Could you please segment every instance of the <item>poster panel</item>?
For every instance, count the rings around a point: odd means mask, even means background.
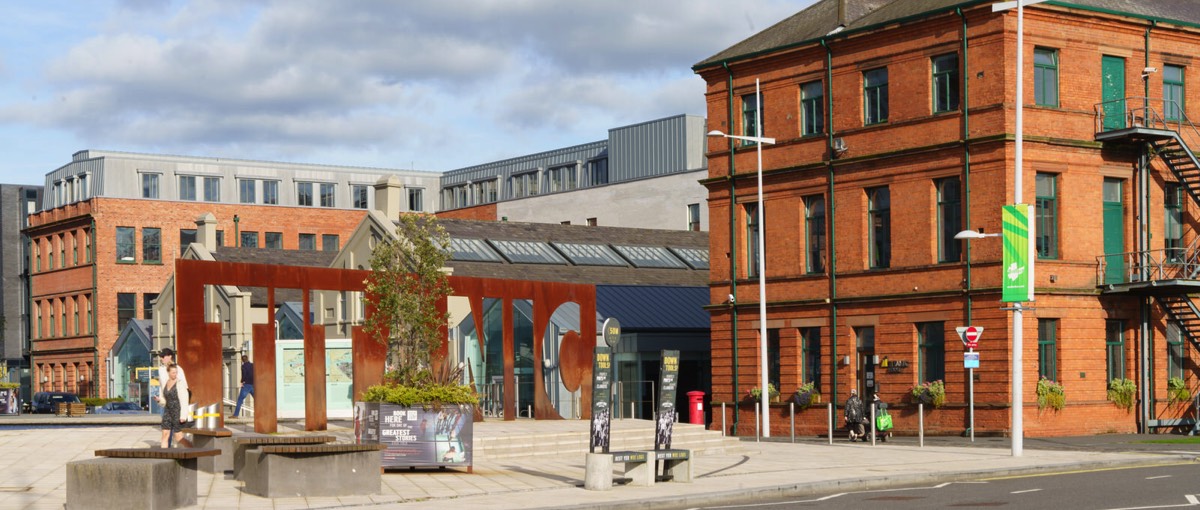
[[[597,345],[594,352],[592,396],[592,416],[590,430],[590,453],[600,452],[608,454],[610,445],[611,395],[611,348]]]
[[[657,412],[655,443],[655,450],[665,450],[671,448],[673,426],[676,415],[676,400],[679,360],[679,350],[663,350],[661,355],[659,405]]]
[[[361,443],[382,443],[388,446],[382,452],[382,467],[417,467],[472,466],[473,405],[448,405],[437,407],[407,407],[384,403],[358,402],[355,406],[354,416],[356,440]]]

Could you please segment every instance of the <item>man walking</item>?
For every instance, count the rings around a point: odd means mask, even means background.
[[[240,357],[242,362],[241,369],[241,387],[234,413],[234,417],[239,417],[243,403],[247,395],[254,396],[254,376],[253,363],[249,361],[248,356],[244,354]]]

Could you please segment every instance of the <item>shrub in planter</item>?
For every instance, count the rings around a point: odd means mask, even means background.
[[[1042,377],[1038,381],[1036,389],[1037,401],[1039,410],[1050,407],[1057,411],[1062,410],[1065,405],[1065,396],[1063,386],[1055,381]]]
[[[1128,411],[1132,410],[1135,402],[1136,384],[1133,380],[1121,378],[1117,378],[1109,382],[1107,393],[1107,398],[1116,405]]]
[[[12,382],[0,382],[0,389],[13,389],[21,387],[20,383]]]
[[[1169,403],[1173,404],[1180,402],[1185,402],[1191,400],[1191,394],[1183,379],[1178,377],[1171,377],[1168,381],[1168,393]]]
[[[815,384],[811,381],[800,386],[792,396],[792,400],[799,409],[806,409],[820,402],[820,394],[815,391]]]
[[[943,380],[928,382],[919,384],[911,388],[910,392],[915,402],[931,405],[935,408],[941,408],[945,403],[945,388]]]
[[[760,401],[762,394],[762,389],[755,387],[748,390],[748,400],[753,401]],[[778,399],[779,392],[772,383],[768,383],[767,387],[768,391],[768,397],[772,400]]]

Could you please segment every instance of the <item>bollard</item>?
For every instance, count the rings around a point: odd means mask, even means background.
[[[532,419],[533,418],[532,407],[532,406],[527,405],[527,417],[528,417]]]
[[[868,429],[871,436],[871,445],[875,447],[878,433],[875,426],[876,420],[876,406],[872,403],[868,405],[870,405],[871,409],[871,414],[870,421]]]
[[[794,401],[789,403],[791,422],[791,442],[794,443],[795,441],[795,416]]]
[[[834,431],[834,412],[833,403],[831,402],[827,404],[828,433],[828,442],[831,446],[833,443]]]
[[[918,403],[919,423],[919,447],[923,447],[924,441],[923,415],[923,403]]]
[[[634,419],[636,418],[635,411],[635,405],[634,401],[629,403],[630,411],[629,417],[630,419]]]
[[[726,404],[722,401],[721,408],[722,412],[721,413],[721,425],[722,437],[725,437],[727,433],[726,422]]]
[[[760,426],[761,422],[760,413],[760,403],[756,402],[754,407],[755,411],[755,424],[756,438],[756,442],[761,441],[761,431]]]

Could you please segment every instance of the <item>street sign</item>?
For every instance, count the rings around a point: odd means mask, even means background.
[[[980,353],[978,352],[964,352],[964,368],[972,369],[973,368],[979,368],[980,358],[979,359]]]
[[[967,326],[965,327],[957,327],[956,330],[963,344],[969,349],[974,349],[978,347],[978,342],[984,329],[983,327],[973,326]]]
[[[614,317],[608,317],[602,324],[602,336],[607,345],[612,349],[616,349],[620,339],[621,331],[621,323]]]

